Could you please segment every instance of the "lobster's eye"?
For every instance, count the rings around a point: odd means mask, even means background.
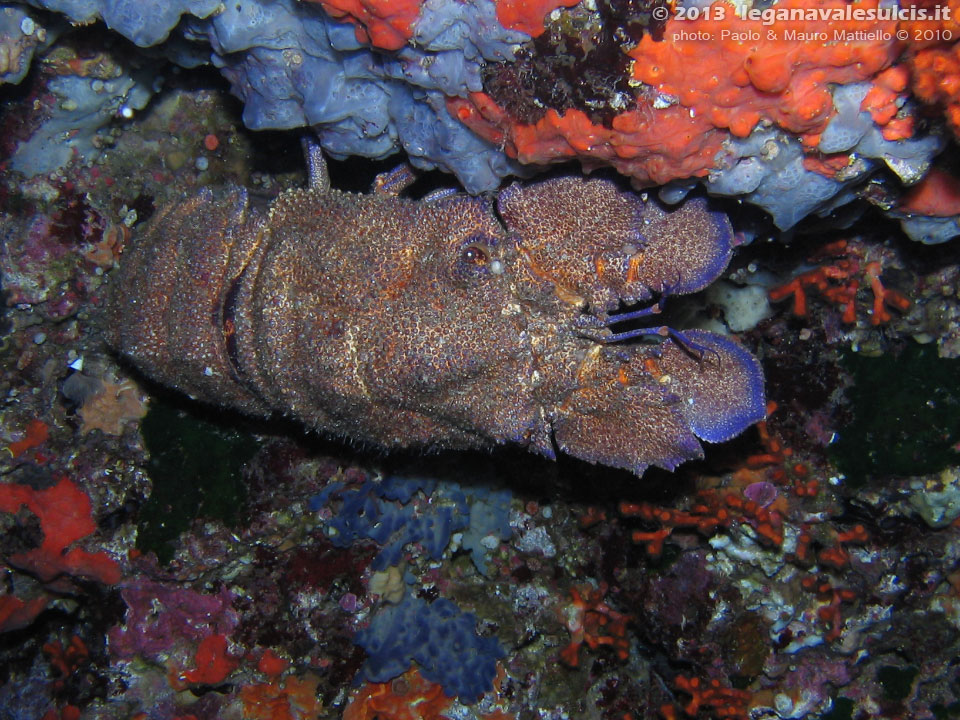
[[[456,283],[462,286],[466,286],[488,278],[492,275],[496,275],[502,273],[502,264],[497,257],[497,238],[484,235],[477,234],[463,240],[459,246],[454,248],[453,262],[450,269],[451,277]]]
[[[489,259],[488,251],[477,245],[470,245],[463,249],[461,256],[461,260],[469,265],[480,266],[485,265]]]

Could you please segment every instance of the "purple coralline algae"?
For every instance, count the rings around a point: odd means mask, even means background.
[[[238,618],[231,605],[232,596],[226,588],[215,594],[199,593],[193,590],[149,580],[140,580],[122,585],[120,593],[127,608],[124,625],[113,629],[109,636],[110,651],[115,657],[128,660],[137,657],[155,661],[166,656],[177,646],[185,645],[191,655],[199,643],[211,635],[228,634],[237,626]]]

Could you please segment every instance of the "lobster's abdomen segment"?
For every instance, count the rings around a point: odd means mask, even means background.
[[[233,188],[226,198],[215,199],[208,190],[180,205],[164,209],[145,230],[135,245],[124,251],[112,298],[110,342],[121,354],[134,359],[145,375],[198,399],[256,414],[268,413],[268,408],[247,389],[238,373],[234,332],[237,276],[248,268],[249,247],[255,240],[252,223],[248,221],[246,192]]]

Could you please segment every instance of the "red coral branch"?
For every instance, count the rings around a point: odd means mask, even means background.
[[[808,314],[808,290],[815,289],[825,300],[842,308],[842,322],[853,325],[857,319],[856,296],[862,282],[867,282],[873,294],[871,324],[878,325],[890,322],[892,318],[888,308],[903,312],[910,308],[911,300],[901,293],[884,287],[880,279],[882,268],[881,263],[875,260],[862,264],[856,248],[852,247],[845,239],[824,246],[811,257],[811,261],[833,257],[833,262],[802,273],[788,282],[769,291],[768,295],[771,301],[776,302],[793,297],[793,315],[804,317]]]
[[[692,699],[681,709],[689,717],[694,717],[702,710],[709,710],[709,717],[726,719],[739,718],[746,718],[747,708],[753,695],[748,691],[722,687],[718,679],[714,679],[704,686],[699,678],[694,677],[678,676],[675,681],[678,689],[690,695]],[[672,705],[663,705],[659,711],[668,720],[677,718],[676,707]]]
[[[856,598],[856,592],[848,588],[836,588],[827,580],[813,576],[809,576],[801,581],[801,586],[807,591],[815,594],[826,603],[817,610],[817,617],[829,628],[826,637],[827,641],[835,640],[841,636],[844,625],[842,614],[842,604],[853,602]]]
[[[565,607],[565,623],[571,634],[571,641],[561,652],[562,661],[573,668],[579,664],[579,650],[584,643],[593,650],[602,645],[611,647],[621,661],[628,657],[629,641],[626,634],[626,627],[632,616],[620,613],[612,609],[603,601],[607,588],[604,583],[597,588],[587,585],[573,587],[570,591],[572,602]]]

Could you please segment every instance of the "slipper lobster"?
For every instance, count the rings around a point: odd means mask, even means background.
[[[712,332],[648,326],[667,297],[702,290],[725,270],[732,252],[732,230],[727,218],[697,198],[671,211],[608,180],[566,177],[507,187],[493,199],[439,191],[418,201],[403,198],[404,173],[379,178],[371,194],[353,194],[331,189],[320,150],[309,149],[311,186],[282,193],[265,213],[253,210],[243,189],[209,190],[158,212],[123,255],[111,298],[109,342],[144,374],[204,402],[259,416],[282,412],[328,435],[390,447],[476,448],[515,442],[550,458],[559,450],[587,461],[626,469],[640,475],[650,464],[669,469],[703,454],[700,441],[723,442],[764,417],[763,377],[758,361],[734,340]]]

